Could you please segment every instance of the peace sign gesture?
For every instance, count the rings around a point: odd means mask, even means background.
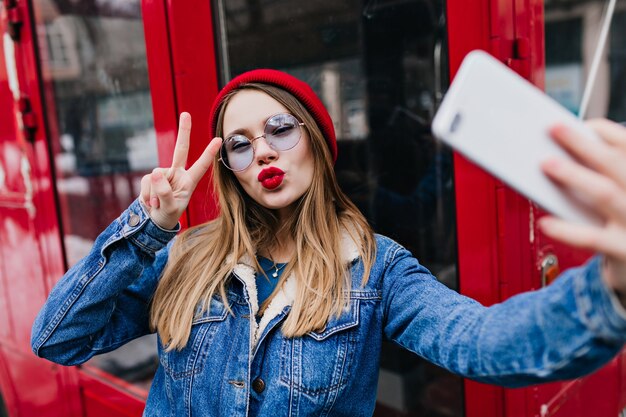
[[[178,133],[171,168],[155,168],[152,173],[144,176],[141,181],[140,200],[144,203],[151,218],[160,228],[169,229],[174,228],[188,204],[192,194],[200,180],[211,165],[217,152],[218,152],[222,142],[221,138],[214,138],[207,146],[196,162],[189,168],[185,169],[188,155],[191,129],[191,115],[184,111],[180,116]]]

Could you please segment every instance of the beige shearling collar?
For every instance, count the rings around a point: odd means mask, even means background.
[[[251,337],[250,344],[252,351],[255,348],[261,336],[269,323],[282,312],[284,308],[293,304],[295,298],[297,287],[297,280],[294,272],[292,271],[286,280],[283,286],[270,302],[259,322],[254,319],[259,310],[256,280],[255,262],[250,256],[246,255],[241,258],[233,269],[233,273],[242,281],[245,286],[248,293],[251,310],[250,325],[250,333]],[[352,238],[349,232],[345,231],[342,232],[341,245],[341,258],[345,263],[349,263],[358,258],[359,254],[357,245]]]

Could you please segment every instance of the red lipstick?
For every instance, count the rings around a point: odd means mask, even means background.
[[[258,181],[261,182],[262,186],[267,189],[272,190],[276,188],[281,185],[285,174],[282,170],[276,167],[269,167],[261,171],[258,176]]]

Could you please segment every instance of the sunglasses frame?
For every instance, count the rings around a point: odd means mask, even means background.
[[[255,148],[253,144],[257,139],[264,138],[267,142],[267,133],[265,133],[268,123],[271,119],[277,116],[283,115],[287,115],[292,117],[296,120],[299,131],[299,135],[298,139],[295,144],[291,147],[283,150],[278,150],[273,147],[268,143],[271,148],[278,152],[286,151],[294,148],[299,143],[302,136],[302,126],[305,126],[305,123],[299,121],[297,117],[290,113],[280,112],[282,113],[277,113],[270,116],[266,119],[263,130],[264,132],[263,134],[253,138],[250,138],[243,134],[238,134],[232,135],[225,139],[220,147],[218,162],[221,161],[224,166],[229,170],[235,172],[240,172],[245,170],[251,166],[254,161],[255,155]],[[242,136],[246,138],[250,143],[252,147],[252,157],[250,163],[245,167],[241,169],[236,170],[229,167],[222,156],[222,150],[228,140],[235,136]]]

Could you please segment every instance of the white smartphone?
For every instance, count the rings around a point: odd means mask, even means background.
[[[547,211],[561,218],[583,224],[598,224],[602,222],[580,196],[564,191],[544,175],[539,165],[551,156],[558,156],[572,159],[569,155],[553,142],[549,135],[549,129],[557,123],[566,125],[580,132],[594,142],[600,140],[594,132],[562,106],[486,52],[473,50],[464,60],[433,121],[432,128],[433,134],[464,156],[536,203]]]

